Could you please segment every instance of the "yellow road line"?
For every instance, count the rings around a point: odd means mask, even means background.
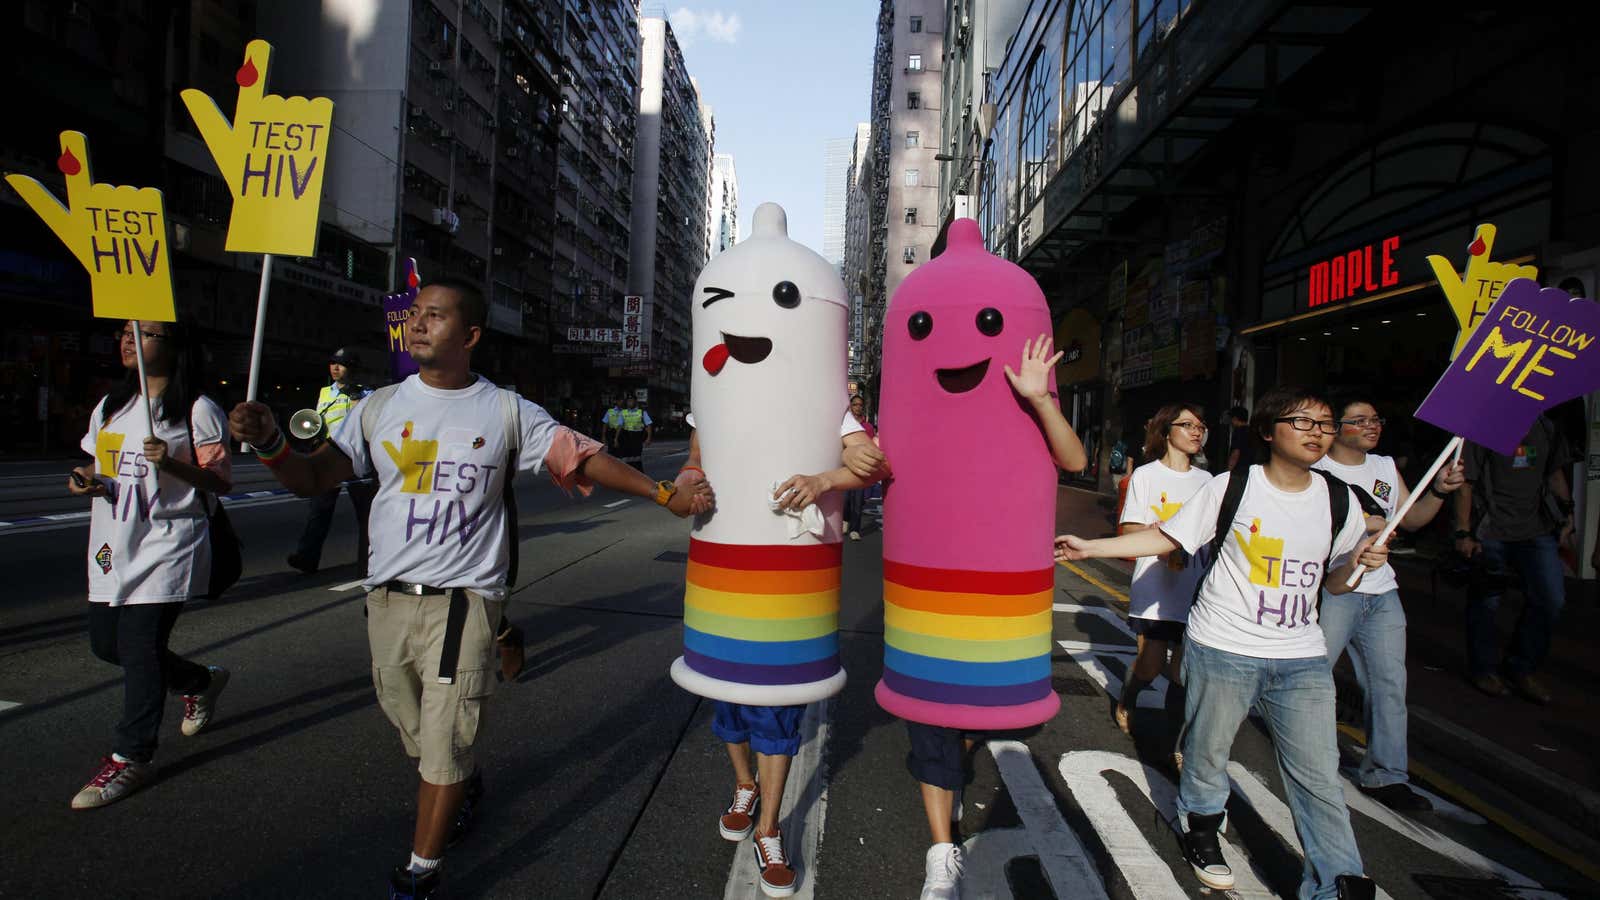
[[[1600,882],[1600,867],[1586,860],[1527,825],[1426,765],[1411,759],[1407,761],[1409,770],[1417,773],[1458,802],[1499,826],[1527,844],[1592,880]],[[1341,722],[1338,729],[1365,747],[1367,743],[1364,730]]]
[[[1070,562],[1063,562],[1058,563],[1087,582],[1105,592],[1118,602],[1126,604],[1129,600],[1127,595],[1097,579],[1082,568],[1077,566]]]

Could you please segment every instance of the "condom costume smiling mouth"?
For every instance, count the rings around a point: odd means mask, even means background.
[[[747,365],[757,364],[765,360],[770,354],[773,348],[772,340],[764,337],[751,337],[735,335],[722,332],[723,341],[709,349],[703,358],[703,367],[713,376],[719,374],[730,357],[734,360]]]
[[[985,377],[992,358],[961,368],[946,368],[936,369],[936,378],[942,389],[951,394],[965,393],[977,387]]]

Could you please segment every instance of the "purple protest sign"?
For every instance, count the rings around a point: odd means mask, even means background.
[[[406,348],[405,339],[406,322],[410,309],[418,294],[420,279],[415,258],[407,258],[404,265],[403,291],[383,297],[384,324],[389,355],[391,380],[398,382],[419,370]]]
[[[1532,279],[1511,280],[1415,414],[1421,419],[1500,453],[1511,456],[1541,411],[1600,388],[1600,348],[1594,345],[1600,334],[1600,304],[1553,289],[1541,289]]]

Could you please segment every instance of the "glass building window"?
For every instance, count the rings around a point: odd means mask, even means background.
[[[920,33],[923,29],[923,18],[920,16],[909,16],[909,29],[910,33]]]
[[[920,133],[917,131],[907,131],[905,134],[905,148],[917,148],[920,144]]]
[[[904,223],[913,225],[917,224],[917,208],[913,207],[906,207],[904,210]]]
[[[908,187],[914,187],[919,186],[920,180],[920,174],[918,169],[905,169],[904,184]]]
[[[909,91],[907,94],[907,109],[912,110],[916,110],[921,108],[921,100],[919,91]]]
[[[907,264],[914,264],[916,261],[916,247],[908,245],[903,247],[903,262]]]
[[[922,62],[922,56],[919,54],[909,54],[907,61],[907,70],[912,72],[921,71],[923,67]]]

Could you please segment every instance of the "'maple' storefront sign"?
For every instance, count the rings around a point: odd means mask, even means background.
[[[1330,303],[1351,299],[1397,285],[1401,278],[1395,266],[1394,254],[1400,248],[1400,236],[1392,235],[1377,242],[1353,249],[1312,265],[1307,272],[1307,306],[1313,309]]]

